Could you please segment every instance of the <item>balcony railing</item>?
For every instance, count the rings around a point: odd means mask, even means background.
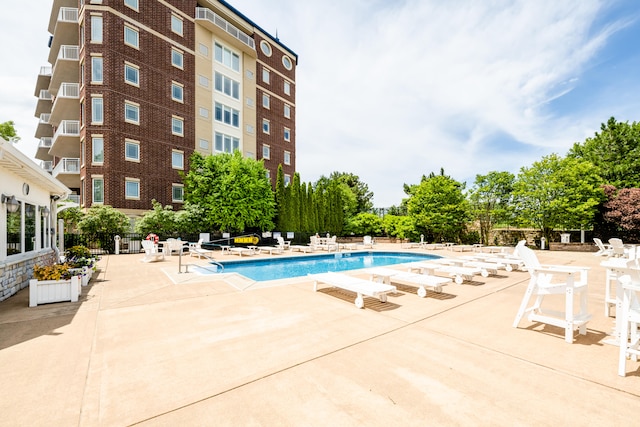
[[[79,83],[62,83],[58,92],[57,98],[61,97],[68,98],[79,98],[79,87],[80,87]]]
[[[41,137],[38,146],[38,148],[49,149],[51,148],[52,144],[52,138],[50,137]]]
[[[225,31],[246,45],[255,50],[255,42],[250,36],[240,30],[226,20],[207,8],[196,7],[196,19],[203,19],[212,23]]]
[[[53,175],[55,176],[61,174],[80,174],[80,158],[62,158],[58,163],[53,170]]]
[[[60,50],[58,54],[58,60],[62,59],[63,60],[75,60],[75,61],[79,60],[79,46],[64,45],[60,47]]]
[[[53,162],[51,161],[42,161],[40,164],[41,168],[44,170],[48,172],[52,172],[53,168]]]
[[[78,23],[78,8],[61,7],[59,10],[57,22],[61,22]]]
[[[58,127],[54,135],[53,140],[60,136],[78,136],[79,138],[80,132],[80,121],[63,120]]]
[[[74,194],[70,194],[69,196],[68,194],[67,200],[71,201],[75,203],[80,204],[80,195]]]
[[[39,122],[41,124],[50,124],[50,116],[52,116],[48,113],[44,113],[40,115],[40,119]]]
[[[39,75],[40,76],[48,76],[50,77],[52,73],[52,67],[48,66],[43,66],[40,68]]]
[[[38,99],[41,100],[47,100],[51,101],[53,97],[52,97],[51,93],[47,90],[40,90],[39,96]]]

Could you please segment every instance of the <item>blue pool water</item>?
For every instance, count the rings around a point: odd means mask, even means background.
[[[303,276],[309,274],[342,271],[383,266],[439,258],[437,256],[413,253],[379,252],[351,252],[347,253],[335,253],[329,254],[292,257],[283,257],[242,261],[221,262],[224,266],[224,273],[235,272],[256,281],[264,281]],[[214,274],[212,269],[199,268],[198,272],[204,274]]]

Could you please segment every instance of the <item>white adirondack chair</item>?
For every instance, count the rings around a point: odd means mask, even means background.
[[[598,248],[598,252],[597,252],[593,255],[598,256],[612,256],[613,254],[613,250],[611,245],[609,244],[604,244],[601,239],[597,238],[593,238],[594,242]]]
[[[573,343],[573,331],[577,329],[581,335],[586,335],[586,325],[591,318],[587,311],[587,296],[588,292],[587,277],[588,267],[573,267],[556,265],[541,265],[535,253],[521,242],[516,248],[530,275],[530,280],[512,327],[518,327],[523,316],[527,313],[529,321],[545,323],[565,329],[565,342]],[[565,295],[565,305],[565,312],[547,310],[543,310],[542,305],[545,297],[551,295]],[[578,313],[574,313],[574,299],[577,293],[580,308]],[[528,305],[532,296],[535,300],[532,305]]]
[[[637,363],[640,354],[640,270],[636,266],[635,259],[629,262],[629,268],[621,269],[622,275],[617,279],[621,282],[623,290],[621,313],[616,313],[617,317],[615,322],[620,322],[620,339],[619,343],[620,347],[618,366],[618,374],[621,376],[626,376],[626,359],[628,358]]]

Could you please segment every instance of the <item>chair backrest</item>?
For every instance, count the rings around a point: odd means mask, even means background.
[[[363,239],[363,243],[366,244],[371,244],[372,242],[372,237],[370,236],[364,236]]]
[[[603,242],[598,238],[593,238],[594,241],[599,250],[604,251],[606,251],[606,249],[604,246]]]
[[[608,241],[611,245],[613,251],[613,255],[618,256],[624,256],[625,253],[623,241],[619,238],[612,238]]]
[[[280,236],[278,236],[277,239],[278,245],[280,248],[284,248],[285,244],[284,238]]]
[[[153,253],[155,250],[155,245],[153,241],[149,240],[142,240],[142,246],[146,253]]]
[[[525,264],[526,267],[534,269],[536,268],[540,268],[541,265],[534,251],[524,245],[524,241],[520,241],[516,247],[518,254]]]

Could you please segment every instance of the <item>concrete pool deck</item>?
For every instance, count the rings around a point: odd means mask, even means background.
[[[351,294],[324,287],[314,294],[312,280],[304,278],[258,284],[236,277],[224,281],[194,274],[178,274],[178,256],[166,257],[165,262],[141,263],[142,255],[102,256],[99,273],[83,291],[80,303],[60,303],[28,308],[28,289],[0,303],[1,425],[62,425],[66,426],[177,425],[381,426],[398,425],[636,425],[640,398],[640,363],[627,361],[627,377],[617,376],[618,348],[604,343],[615,319],[604,317],[604,269],[598,265],[603,260],[590,253],[536,252],[544,263],[589,266],[589,310],[593,315],[586,336],[577,336],[573,344],[564,342],[562,329],[523,321],[518,329],[511,326],[530,276],[525,272],[505,272],[464,285],[447,285],[442,294],[429,293],[420,299],[412,288],[401,287],[385,304],[365,297],[365,310],[356,309]],[[465,254],[439,250],[423,252],[455,257]],[[392,244],[375,246],[380,249],[401,249]]]

